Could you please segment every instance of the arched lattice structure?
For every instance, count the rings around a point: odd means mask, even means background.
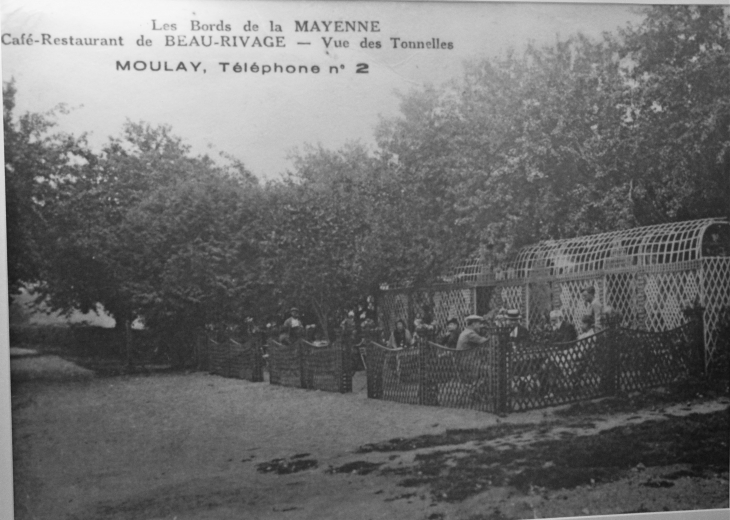
[[[459,290],[462,312],[503,307],[521,309],[526,324],[532,328],[544,326],[550,310],[560,309],[577,328],[588,307],[581,299],[581,292],[588,285],[594,286],[598,301],[614,308],[621,316],[623,326],[652,331],[673,329],[685,321],[684,309],[698,302],[704,307],[706,362],[710,364],[718,339],[718,327],[725,314],[730,312],[730,224],[724,219],[710,218],[655,225],[567,239],[543,241],[520,250],[510,262],[493,269],[483,261],[483,255],[475,254],[443,277],[443,282],[428,290],[445,292]],[[479,302],[476,287],[492,287],[487,302]],[[386,292],[382,301],[387,305],[380,310],[384,316],[389,313],[388,300],[395,300],[395,294]],[[453,303],[450,310],[435,308],[434,313],[439,319],[453,312]],[[408,298],[405,291],[400,293],[401,312],[408,307]],[[469,298],[464,291],[473,291]],[[412,289],[406,293],[416,295]]]
[[[543,241],[535,245],[523,248],[512,262],[507,265],[504,274],[505,278],[516,278],[530,276],[563,276],[601,271],[624,270],[628,268],[655,268],[660,271],[663,266],[672,269],[688,262],[696,261],[703,257],[703,237],[708,229],[721,226],[726,223],[718,219],[704,219],[698,220],[649,226],[560,240]]]

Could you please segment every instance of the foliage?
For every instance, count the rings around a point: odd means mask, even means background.
[[[43,260],[40,245],[49,239],[46,233],[47,221],[43,210],[58,197],[67,181],[84,161],[87,154],[84,139],[51,132],[55,124],[55,115],[64,108],[62,106],[46,114],[24,114],[16,118],[14,113],[16,89],[14,81],[3,83],[3,107],[8,268],[9,294],[17,293],[23,285],[36,282],[41,276]]]
[[[637,220],[642,224],[715,216],[730,216],[730,92],[727,87],[730,82],[730,26],[726,10],[719,6],[665,6],[649,9],[642,27],[623,30],[624,45],[621,49],[622,59],[627,62],[626,75],[631,87],[625,98],[625,119],[630,132],[627,148],[636,177],[633,194]]]
[[[265,271],[269,282],[281,299],[281,305],[302,305],[315,314],[322,331],[329,337],[341,318],[342,310],[353,306],[370,288],[371,279],[368,275],[371,270],[365,248],[370,229],[368,214],[370,210],[368,202],[371,189],[369,185],[372,160],[361,146],[350,145],[339,152],[330,152],[323,149],[310,147],[302,154],[293,157],[295,170],[283,183],[269,185],[269,204],[272,214],[266,247],[268,252]]]
[[[55,309],[88,311],[100,304],[122,324],[137,318],[176,341],[192,337],[192,330],[222,323],[241,324],[246,316],[261,322],[295,304],[313,314],[328,335],[348,310],[384,284],[406,283],[416,286],[433,282],[468,255],[480,254],[486,262],[499,262],[527,243],[663,222],[730,214],[730,39],[727,11],[716,6],[661,6],[647,8],[644,23],[594,41],[579,34],[543,47],[534,45],[468,64],[462,77],[442,86],[428,86],[402,95],[400,115],[382,121],[375,131],[376,150],[352,143],[334,151],[310,146],[293,156],[293,170],[285,179],[260,186],[240,161],[228,156],[218,160],[196,155],[168,127],[130,122],[98,152],[89,151],[84,138],[52,133],[55,113],[14,115],[15,84],[6,83],[3,88],[10,286],[13,291],[30,284]]]
[[[649,8],[644,25],[593,42],[579,34],[544,48],[529,44],[523,53],[511,52],[502,57],[469,64],[463,78],[440,88],[428,87],[404,96],[400,117],[383,122],[377,136],[395,175],[417,201],[420,196],[430,211],[429,225],[442,221],[457,243],[481,244],[489,257],[500,260],[523,245],[544,239],[561,238],[660,222],[730,214],[729,126],[728,59],[728,25],[721,8],[707,7]]]

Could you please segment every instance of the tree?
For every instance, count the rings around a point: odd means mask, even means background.
[[[128,122],[121,137],[112,139],[104,149],[83,167],[75,171],[64,194],[44,209],[52,240],[43,246],[45,262],[39,289],[53,307],[65,310],[76,308],[85,311],[99,303],[115,318],[120,327],[140,316],[159,327],[171,322],[170,298],[175,286],[172,272],[191,281],[197,275],[180,267],[185,247],[193,256],[206,249],[215,254],[215,245],[228,239],[229,235],[217,229],[208,234],[206,226],[212,222],[224,229],[237,215],[227,213],[242,188],[254,185],[254,178],[237,162],[221,167],[207,157],[192,157],[188,147],[165,126],[155,127],[146,124]],[[194,265],[207,269],[213,267],[202,259]],[[191,311],[180,312],[180,320],[190,319]],[[227,203],[217,206],[216,197]],[[200,319],[188,322],[200,325]],[[202,208],[197,216],[195,208]]]
[[[653,223],[730,214],[728,83],[728,27],[726,11],[715,7],[659,7],[649,8],[644,24],[594,41],[578,34],[546,46],[528,45],[523,51],[469,64],[462,78],[438,88],[428,87],[403,97],[400,117],[384,121],[378,132],[378,142],[400,188],[408,190],[411,212],[455,239],[451,243],[428,236],[428,249],[457,254],[459,241],[481,250],[488,260],[502,260],[526,244]],[[411,222],[398,222],[399,229]]]
[[[365,261],[364,248],[369,231],[368,218],[368,187],[373,161],[361,146],[349,145],[342,150],[333,153],[322,148],[307,148],[304,154],[294,156],[294,172],[284,182],[268,186],[268,206],[272,211],[266,244],[267,258],[264,270],[282,305],[298,303],[315,314],[324,333],[330,337],[344,309],[351,307],[371,289],[372,280],[368,276],[368,267]]]
[[[637,221],[642,224],[715,216],[730,216],[730,92],[727,86],[730,82],[730,21],[727,10],[719,6],[663,6],[647,9],[645,21],[637,28],[630,27],[622,32],[623,44],[621,54],[626,66],[627,80],[631,82],[624,105],[626,111],[625,123],[630,133],[627,139],[628,148],[635,174],[632,198]]]
[[[36,284],[41,277],[44,261],[43,255],[39,246],[48,240],[45,209],[61,196],[70,178],[74,176],[88,156],[84,139],[60,133],[50,133],[55,125],[55,115],[63,106],[44,114],[24,114],[18,117],[14,115],[16,90],[14,82],[3,82],[3,110],[6,198],[8,271],[9,294],[17,293],[23,286]]]

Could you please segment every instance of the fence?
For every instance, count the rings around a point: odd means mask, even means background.
[[[651,332],[615,328],[607,329],[587,338],[567,343],[537,343],[532,340],[528,344],[516,345],[510,341],[507,329],[491,330],[488,335],[489,343],[481,347],[458,351],[440,346],[421,336],[412,349],[390,349],[371,339],[367,349],[367,375],[368,397],[405,403],[481,410],[495,413],[535,409],[659,386],[687,377],[692,372],[701,373],[704,367],[701,325],[694,321],[669,331]]]
[[[352,392],[352,352],[353,342],[349,335],[340,335],[335,342],[320,347],[303,339],[298,339],[288,344],[282,343],[273,339],[269,339],[268,344],[270,384],[343,393]]]
[[[252,335],[241,341],[228,337],[217,340],[206,334],[201,337],[206,347],[199,350],[199,358],[202,368],[207,368],[211,373],[225,377],[249,380],[253,382],[264,382],[263,369],[264,365],[262,348],[264,339],[259,335]]]
[[[416,347],[408,349],[392,349],[371,341],[367,349],[367,379],[368,397],[405,403],[460,408],[469,408],[497,413],[499,400],[497,352],[494,344],[484,347],[458,351],[442,347],[424,339],[419,341]]]

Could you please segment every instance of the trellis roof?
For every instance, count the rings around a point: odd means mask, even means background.
[[[662,267],[697,260],[709,255],[703,252],[703,236],[712,225],[722,229],[723,240],[728,241],[730,236],[730,225],[724,218],[708,218],[696,220],[661,224],[565,239],[542,241],[536,244],[522,248],[511,261],[491,272],[477,254],[460,265],[448,276],[444,278],[444,282],[476,282],[489,279],[513,279],[530,277],[576,275],[598,271],[628,269],[634,267]],[[730,255],[729,245],[725,244],[724,255]]]

